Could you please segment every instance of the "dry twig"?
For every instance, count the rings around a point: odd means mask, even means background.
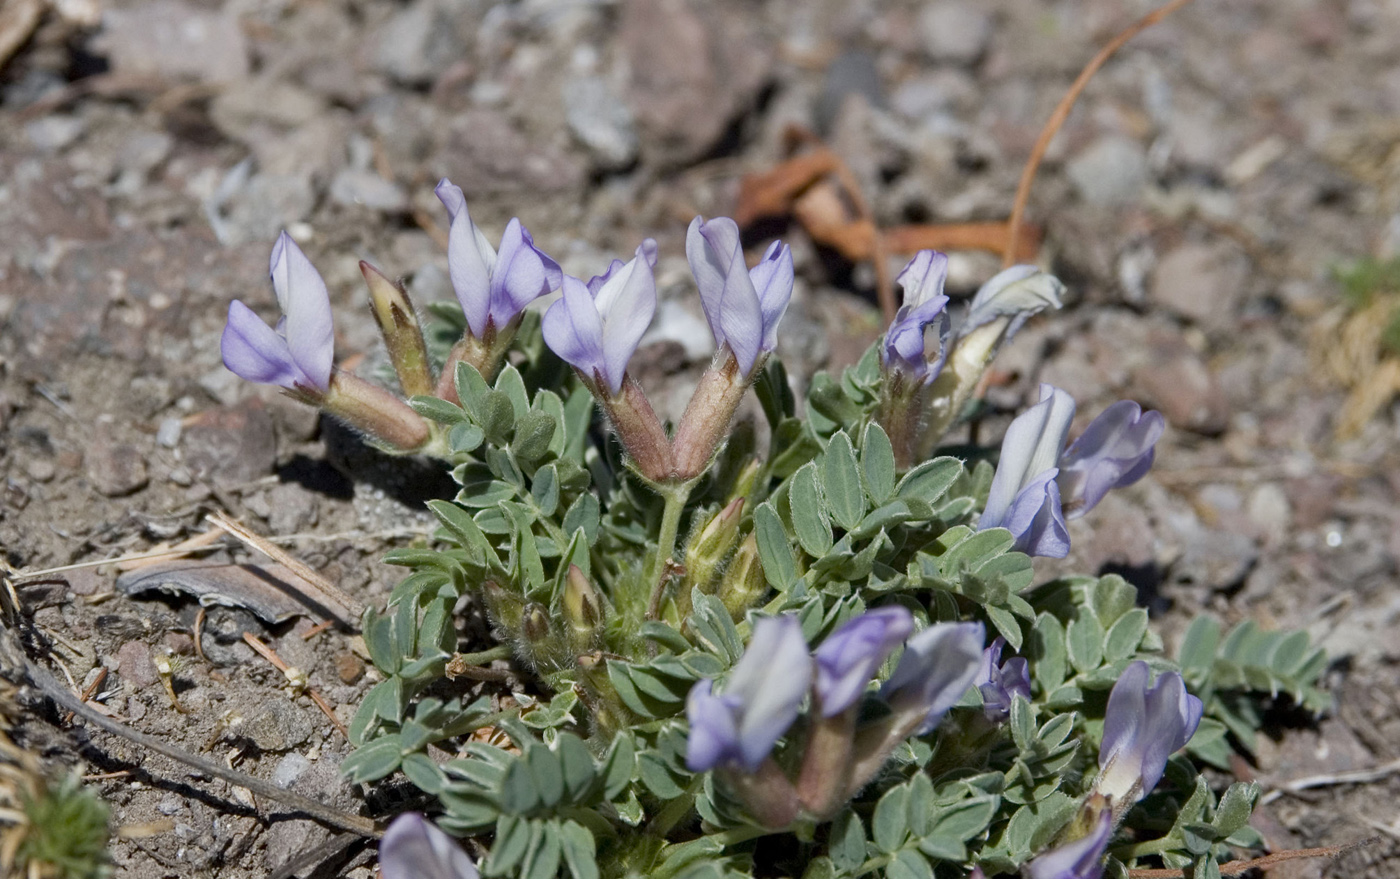
[[[1222,876],[1237,876],[1256,869],[1265,869],[1290,861],[1315,858],[1332,858],[1357,848],[1370,844],[1376,838],[1372,838],[1345,845],[1294,850],[1278,852],[1252,859],[1238,859],[1219,865],[1219,871]],[[1126,871],[1131,879],[1187,879],[1187,873],[1184,869],[1162,868],[1139,868]]]
[[[247,644],[283,674],[293,686],[304,690],[321,711],[327,716],[342,736],[348,739],[348,731],[337,717],[328,701],[305,680],[305,672],[290,666],[269,646],[249,632],[243,632],[243,638]]]

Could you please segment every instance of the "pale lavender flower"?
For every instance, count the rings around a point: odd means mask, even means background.
[[[780,242],[774,242],[752,270],[747,269],[737,224],[732,219],[720,217],[707,221],[697,215],[688,229],[686,245],[687,256],[701,296],[702,305],[717,345],[728,345],[735,357],[742,375],[749,376],[761,353],[771,352],[775,346],[777,326],[791,299],[794,277],[790,248]]]
[[[1069,519],[1078,518],[1094,507],[1110,489],[1127,486],[1143,477],[1153,464],[1155,444],[1164,432],[1164,418],[1156,411],[1143,412],[1137,403],[1125,400],[1112,404],[1102,412],[1070,446],[1060,458],[1058,480]]]
[[[448,253],[450,278],[473,337],[483,338],[490,328],[501,330],[532,301],[559,287],[562,281],[562,273],[557,263],[535,247],[531,236],[518,219],[511,219],[503,234],[499,251],[495,250],[471,219],[462,190],[443,177],[434,191],[449,213],[450,219]]]
[[[1062,282],[1032,265],[1023,264],[1007,268],[986,282],[975,294],[960,332],[962,335],[1002,317],[1010,318],[1004,337],[1008,340],[1031,317],[1048,307],[1060,309],[1065,288]]]
[[[651,321],[656,307],[656,288],[652,270],[656,260],[656,244],[648,238],[637,250],[634,259],[626,263],[615,260],[605,273],[586,282],[566,275],[563,279],[561,298],[550,306],[543,318],[542,330],[545,341],[556,354],[588,377],[601,382],[615,397],[620,391],[628,362]]]
[[[830,635],[815,652],[816,670],[815,690],[819,699],[822,718],[834,716],[856,703],[873,677],[890,653],[908,637],[913,629],[912,614],[902,606],[892,605],[869,611],[847,622]]]
[[[812,678],[812,664],[800,624],[794,615],[757,619],[748,648],[733,669],[722,694],[713,695],[713,681],[705,678],[694,685],[687,699],[688,739],[686,763],[691,771],[698,772],[729,764],[751,773],[759,769],[778,740],[795,720]]]
[[[1027,879],[1099,879],[1105,870],[1103,860],[1112,832],[1112,817],[1108,809],[1100,812],[1091,831],[1085,836],[1038,856],[1030,861],[1025,868]]]
[[[379,860],[382,879],[479,879],[478,871],[470,858],[454,840],[419,813],[405,813],[396,818],[387,828],[379,846]]]
[[[274,331],[241,302],[232,301],[221,340],[222,359],[227,368],[244,379],[313,394],[324,394],[329,388],[334,356],[334,337],[331,308],[325,283],[314,267],[287,233],[283,232],[276,241],[271,255],[270,272],[277,299],[284,314]]]
[[[886,334],[881,354],[883,367],[905,372],[924,384],[931,383],[941,372],[946,358],[950,321],[946,308],[948,297],[942,293],[947,274],[948,256],[936,251],[922,250],[904,268],[897,279],[904,291],[904,301]],[[937,324],[936,351],[930,353],[927,329]]]
[[[985,632],[984,624],[979,623],[937,623],[916,634],[907,641],[904,652],[892,675],[881,689],[881,696],[896,713],[916,712],[923,717],[914,734],[922,735],[936,727],[944,715],[962,696],[975,681],[981,664]]]
[[[1013,657],[1003,662],[999,659],[1006,642],[1000,635],[984,651],[977,681],[977,685],[982,696],[985,716],[993,722],[1004,722],[1009,716],[1014,697],[1019,695],[1028,700],[1032,694],[1027,660],[1022,657]]]
[[[1115,801],[1140,800],[1153,790],[1163,774],[1168,758],[1188,742],[1197,729],[1203,714],[1203,704],[1200,699],[1188,693],[1181,675],[1175,672],[1161,673],[1154,685],[1149,686],[1150,670],[1144,661],[1135,661],[1128,666],[1111,691],[1105,712],[1104,731],[1099,754],[1100,775],[1094,787]]]
[[[1007,431],[985,509],[979,521],[979,531],[999,526],[1010,530],[1016,539],[1015,549],[1033,555],[1061,558],[1068,554],[1069,538],[1061,506],[1057,466],[1075,410],[1074,401],[1066,392],[1042,383],[1040,401],[1014,420]]]

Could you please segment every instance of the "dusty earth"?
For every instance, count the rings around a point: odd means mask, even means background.
[[[450,490],[433,470],[378,458],[313,413],[224,371],[217,341],[230,298],[275,314],[265,261],[277,230],[288,227],[326,276],[337,312],[338,358],[368,371],[382,357],[355,266],[361,257],[407,279],[420,302],[450,297],[434,181],[446,174],[466,189],[476,219],[493,237],[516,214],[569,272],[587,277],[649,234],[661,241],[663,302],[640,372],[664,411],[676,413],[710,351],[682,254],[688,220],[733,211],[741,175],[781,161],[785,125],[815,129],[850,165],[881,224],[1003,219],[1037,130],[1092,50],[1149,8],[1139,0],[686,2],[682,0],[408,0],[55,0],[0,74],[0,538],[10,564],[31,571],[136,553],[208,530],[204,515],[221,510],[272,536],[365,602],[383,597],[396,578],[376,557],[427,533],[421,500]],[[1281,710],[1250,768],[1268,790],[1298,778],[1382,767],[1400,759],[1400,409],[1391,398],[1351,438],[1337,438],[1345,395],[1323,363],[1342,343],[1339,265],[1400,254],[1400,5],[1386,0],[1201,0],[1129,45],[1093,82],[1050,151],[1029,208],[1047,235],[1041,258],[1071,285],[1069,307],[1030,326],[1000,360],[985,440],[1047,380],[1072,392],[1086,417],[1121,396],[1162,408],[1171,425],[1152,475],[1074,525],[1074,555],[1054,570],[1122,571],[1173,640],[1199,612],[1310,630],[1333,651],[1334,712],[1318,722]],[[246,631],[268,642],[347,718],[370,682],[348,636],[331,630],[307,639],[308,618],[268,625],[245,611],[210,609],[196,657],[192,599],[114,593],[116,569],[99,566],[44,576],[19,590],[52,654],[81,689],[107,668],[96,701],[131,725],[353,811],[362,800],[336,773],[348,746],[329,720],[241,640]],[[91,773],[119,825],[149,825],[159,832],[114,845],[118,877],[263,877],[327,840],[325,829],[37,707],[16,736],[47,759]],[[1378,840],[1331,863],[1288,864],[1273,876],[1400,876],[1400,776],[1284,794],[1261,811],[1259,826],[1275,849]],[[799,281],[780,344],[797,374],[848,363],[880,332],[871,265],[852,265],[779,223],[794,250]],[[997,267],[993,255],[957,254],[951,287],[964,296]],[[369,876],[370,854],[352,847],[321,865],[319,875]],[[182,715],[173,709],[152,660],[170,654]],[[0,28],[13,26],[28,3],[4,0]],[[213,558],[249,558],[232,542]]]

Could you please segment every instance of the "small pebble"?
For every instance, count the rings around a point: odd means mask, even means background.
[[[26,468],[26,472],[31,479],[37,482],[49,482],[56,474],[56,466],[51,460],[45,459],[37,459],[29,463]]]
[[[349,651],[338,654],[335,658],[335,666],[338,677],[344,684],[353,684],[364,674],[365,668],[363,661]]]
[[[311,766],[310,760],[298,753],[293,752],[285,755],[273,770],[272,781],[278,787],[284,789],[290,788]]]

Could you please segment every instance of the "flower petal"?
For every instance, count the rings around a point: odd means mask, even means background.
[[[461,189],[443,177],[434,192],[449,212],[450,220],[448,252],[449,272],[453,287],[473,335],[479,338],[485,333],[491,310],[491,279],[496,261],[496,253],[485,237],[472,221]]]
[[[275,290],[286,319],[284,330],[288,350],[309,385],[321,391],[327,390],[334,361],[334,327],[328,292],[322,277],[287,233],[283,231],[274,246],[271,273]]]
[[[831,717],[856,703],[889,654],[910,635],[913,629],[913,617],[903,606],[892,605],[869,611],[850,620],[830,635],[815,652],[816,668],[815,689],[819,697],[822,717]]]
[[[720,217],[707,222],[699,218],[692,222],[687,240],[687,253],[701,293],[703,307],[718,345],[728,344],[745,376],[751,371],[764,341],[764,319],[763,308],[746,267],[737,224],[732,219]],[[776,311],[778,317],[787,304],[784,300]],[[774,293],[775,305],[780,298],[780,286]]]
[[[563,276],[561,297],[550,306],[542,320],[542,333],[548,346],[555,354],[587,376],[603,371],[603,324],[591,294],[583,282],[570,276]]]
[[[562,282],[562,275],[557,264],[534,247],[531,236],[518,219],[512,218],[503,234],[497,260],[491,276],[490,317],[498,328],[506,325],[534,300],[557,288]]]
[[[1000,272],[984,284],[974,296],[960,333],[965,336],[970,331],[1001,317],[1011,317],[1004,338],[1010,339],[1029,318],[1048,307],[1058,309],[1062,306],[1062,298],[1065,288],[1062,282],[1032,265],[1017,265]]]
[[[915,734],[923,734],[935,728],[942,717],[962,696],[977,678],[981,666],[985,629],[982,623],[936,623],[909,638],[904,653],[890,678],[881,689],[881,696],[888,702],[899,701],[908,703],[925,717]]]
[[[379,846],[379,859],[382,879],[479,879],[478,871],[468,855],[453,839],[418,813],[405,813],[394,820],[386,830]]]
[[[810,658],[800,624],[794,615],[777,616],[755,621],[749,647],[733,669],[724,696],[742,701],[743,707],[738,724],[740,763],[749,771],[755,771],[771,751],[775,743],[796,719],[800,705],[810,685],[812,672]]]
[[[751,282],[759,298],[763,329],[761,351],[772,351],[776,346],[777,328],[790,302],[794,284],[794,272],[790,247],[776,240],[769,246],[763,258],[749,273]]]
[[[1027,879],[1100,879],[1104,870],[1103,858],[1112,834],[1112,819],[1110,810],[1103,810],[1099,815],[1094,826],[1087,835],[1034,858],[1025,867]]]
[[[1015,498],[1002,523],[1016,538],[1014,549],[1030,555],[1052,558],[1064,558],[1068,553],[1070,542],[1063,513],[1057,480],[1058,470],[1052,467],[1035,478]],[[979,531],[990,526],[979,523]]]
[[[1000,457],[989,493],[987,505],[979,522],[979,529],[1004,526],[1012,504],[1028,484],[1047,470],[1057,465],[1075,409],[1074,400],[1065,392],[1048,384],[1042,384],[1040,401],[1016,418],[1009,427],[1003,441]]]
[[[286,341],[239,300],[230,303],[227,322],[221,337],[221,351],[223,362],[228,369],[245,380],[266,384],[277,385],[290,390],[301,384],[309,386],[310,382],[294,361]]]
[[[1067,449],[1061,460],[1060,486],[1072,509],[1069,518],[1077,518],[1095,506],[1109,490],[1130,485],[1146,474],[1153,461],[1155,444],[1160,438],[1166,426],[1162,415],[1155,411],[1143,412],[1136,402],[1124,400],[1107,407]]]
[[[607,280],[597,292],[594,302],[602,321],[602,371],[614,396],[619,392],[628,363],[651,322],[656,308],[656,287],[651,265],[646,256],[646,248],[645,243],[637,249],[635,257]]]
[[[687,715],[688,725],[686,765],[693,772],[705,771],[738,756],[738,732],[732,710],[721,698],[712,695],[713,680],[702,679],[693,686],[687,698]]]

